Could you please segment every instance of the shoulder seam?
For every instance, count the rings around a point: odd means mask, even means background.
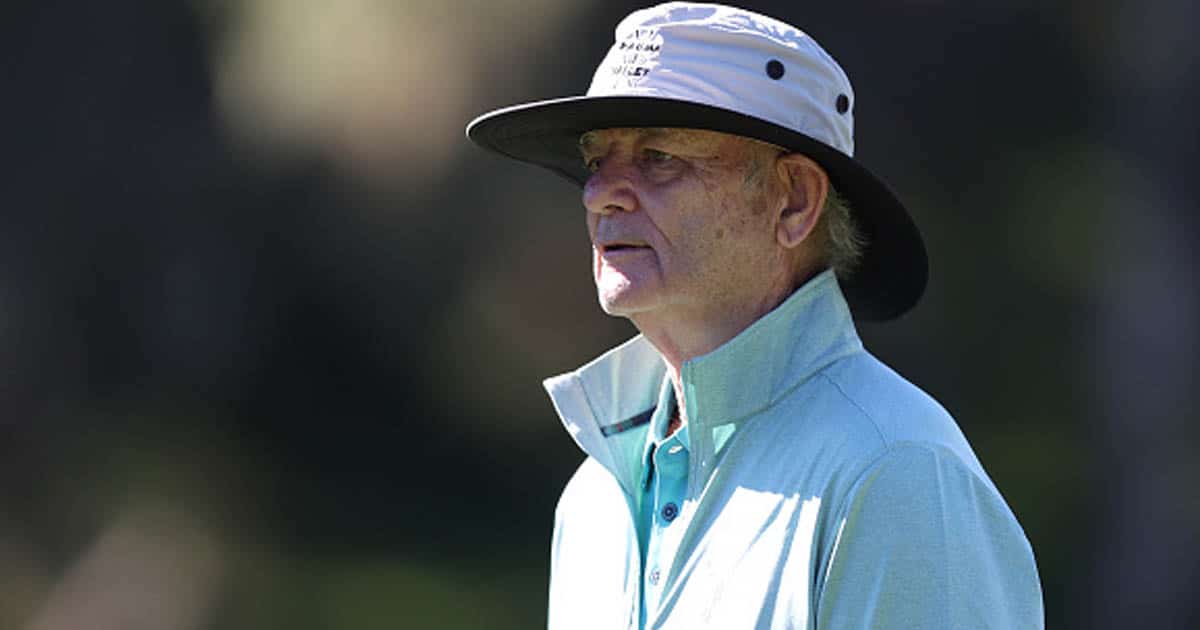
[[[878,423],[873,416],[842,388],[841,384],[830,377],[825,370],[821,370],[817,375],[823,379],[835,388],[842,397],[862,413],[864,417],[868,420],[882,442],[885,451],[890,450],[891,442],[884,434]]]

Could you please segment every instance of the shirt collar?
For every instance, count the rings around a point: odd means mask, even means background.
[[[862,348],[853,324],[848,306],[832,271],[824,271],[797,290],[775,309],[752,324],[732,339],[712,352],[684,362],[681,371],[687,418],[692,427],[712,428],[742,420],[772,405],[797,385],[836,359]]]
[[[689,448],[699,465],[707,469],[740,422],[770,407],[793,388],[836,359],[862,349],[844,296],[832,271],[821,272],[774,309],[714,351],[683,363],[681,372],[689,430]],[[637,492],[642,471],[647,428],[665,386],[666,372],[663,358],[647,340],[640,335],[573,372],[547,379],[544,384],[567,430],[583,450],[611,470],[630,494]]]

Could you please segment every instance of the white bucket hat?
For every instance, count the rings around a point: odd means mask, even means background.
[[[927,279],[927,257],[921,237],[907,210],[885,185],[853,158],[853,92],[844,71],[811,37],[786,23],[748,11],[720,5],[673,2],[634,12],[617,25],[615,43],[596,71],[586,95],[516,105],[483,114],[468,125],[467,134],[475,143],[514,159],[543,166],[581,185],[589,176],[578,151],[579,135],[591,130],[624,127],[674,127],[713,130],[761,140],[810,156],[826,170],[835,189],[848,201],[866,243],[861,263],[849,277],[839,278],[855,317],[867,320],[890,320],[909,310],[923,294]]]

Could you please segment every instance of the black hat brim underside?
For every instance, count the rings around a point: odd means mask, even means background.
[[[467,128],[469,138],[483,147],[514,159],[542,166],[582,186],[590,174],[579,155],[578,140],[583,133],[599,129],[629,127],[668,127],[713,130],[757,139],[809,156],[826,170],[836,191],[848,201],[857,225],[866,242],[861,262],[849,277],[838,277],[855,318],[877,322],[895,319],[913,307],[924,292],[928,273],[927,255],[919,231],[906,209],[889,188],[856,160],[823,143],[797,131],[743,113],[699,103],[648,96],[580,96],[524,104],[493,111],[474,120]]]

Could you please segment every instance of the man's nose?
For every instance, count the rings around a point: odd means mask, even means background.
[[[600,215],[608,215],[618,211],[633,212],[637,207],[637,198],[634,188],[632,166],[615,159],[605,159],[586,181],[583,190],[583,204],[588,211]]]

